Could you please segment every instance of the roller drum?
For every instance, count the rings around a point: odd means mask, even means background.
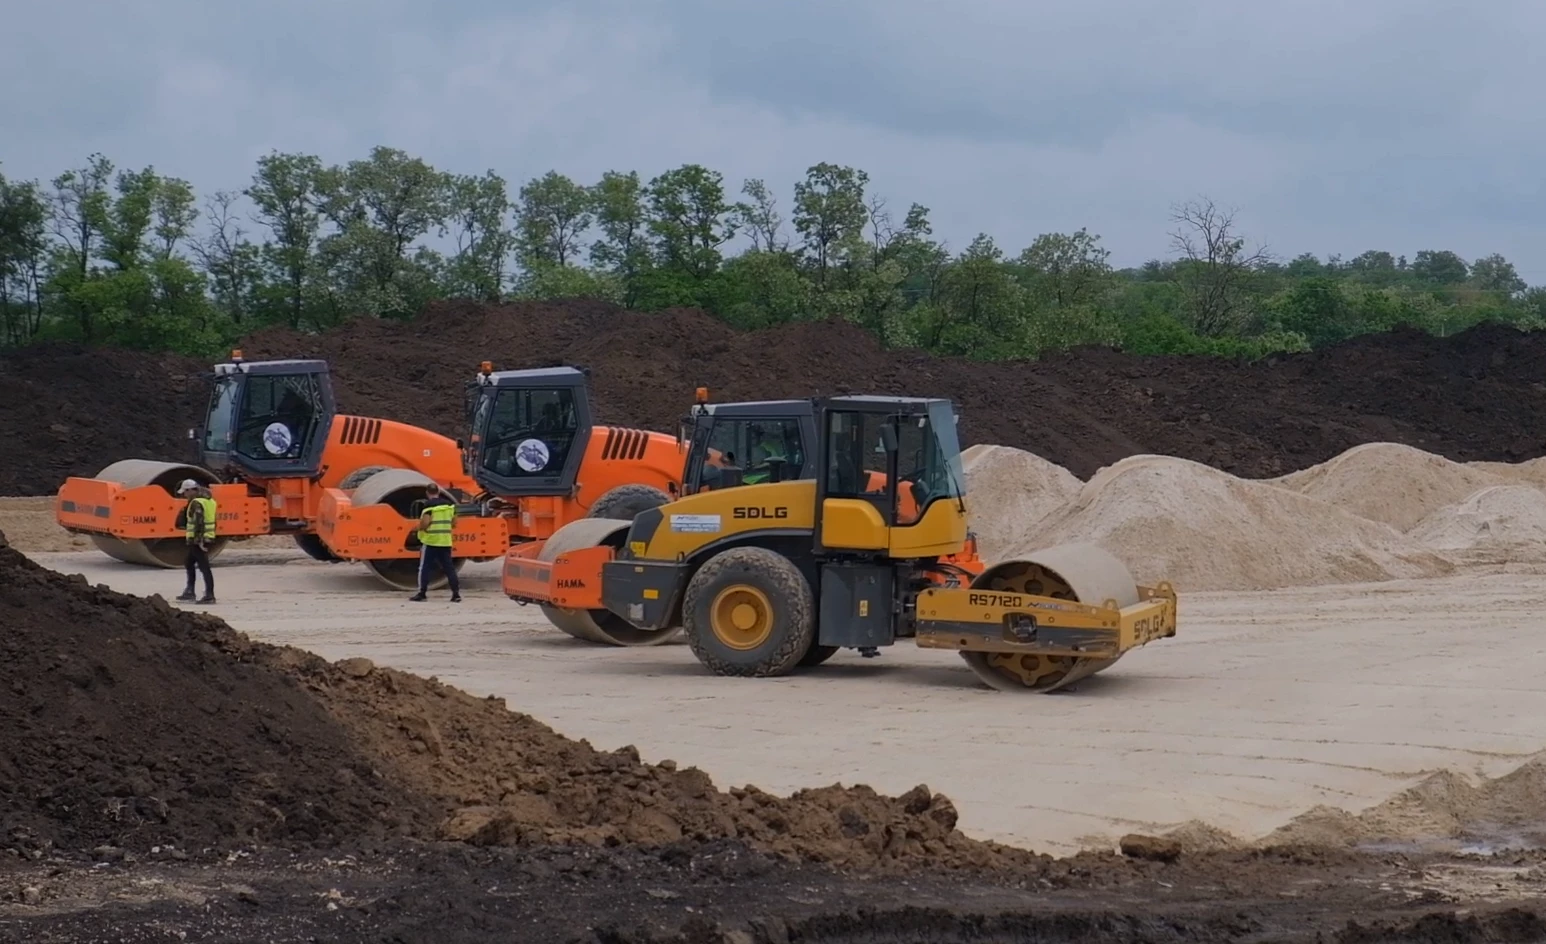
[[[125,488],[136,488],[157,484],[176,498],[178,485],[185,479],[192,479],[207,487],[220,482],[214,474],[198,466],[138,459],[114,462],[99,472],[95,478],[116,483]],[[122,562],[152,567],[181,568],[185,566],[188,554],[188,546],[184,538],[166,538],[143,540],[122,539],[109,535],[92,534],[93,543],[106,555]],[[211,561],[222,553],[230,538],[217,536],[207,552]]]
[[[406,469],[388,469],[371,474],[355,488],[351,496],[351,504],[355,507],[386,503],[406,519],[413,519],[413,504],[426,498],[428,485],[433,481],[419,472]],[[419,583],[419,556],[368,560],[365,565],[377,579],[387,585],[400,590],[417,590]],[[448,585],[448,577],[437,571],[428,588],[438,590]],[[465,563],[465,558],[456,558],[452,565],[459,573]]]
[[[1126,607],[1140,602],[1137,584],[1127,567],[1108,552],[1090,543],[1058,545],[1040,550],[1025,558],[991,565],[973,581],[972,588],[1035,595],[1099,606]],[[963,652],[959,654],[981,681],[997,690],[1052,692],[1107,669],[1121,658],[1087,658],[1015,653]]]
[[[555,627],[576,638],[600,644],[629,647],[659,645],[680,636],[681,627],[657,631],[644,630],[634,626],[608,610],[567,609],[544,603],[541,611]],[[606,545],[620,547],[631,525],[630,521],[606,518],[586,518],[573,521],[559,529],[546,541],[537,556],[538,560],[552,562],[560,554],[586,547]]]

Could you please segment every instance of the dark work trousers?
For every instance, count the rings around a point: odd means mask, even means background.
[[[208,553],[205,548],[197,544],[189,544],[185,566],[187,582],[186,587],[187,592],[193,593],[195,584],[195,571],[202,575],[206,596],[213,596],[213,577]]]
[[[441,546],[421,545],[421,560],[419,570],[419,593],[427,593],[432,571],[438,567],[446,575],[453,596],[459,595],[459,586],[458,575],[453,565],[452,547]]]

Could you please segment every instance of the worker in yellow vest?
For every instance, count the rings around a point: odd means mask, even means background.
[[[208,552],[216,537],[217,507],[209,489],[189,478],[180,482],[179,495],[187,499],[185,533],[187,555],[185,563],[186,575],[186,589],[176,599],[183,602],[195,601],[195,572],[202,575],[205,593],[197,602],[204,604],[215,604],[212,572]]]
[[[419,588],[417,593],[408,599],[415,602],[425,601],[432,568],[437,566],[446,576],[452,593],[451,603],[461,602],[459,583],[452,552],[455,511],[455,504],[434,482],[426,487],[426,502],[420,518],[417,536],[421,544],[421,560],[419,570]]]

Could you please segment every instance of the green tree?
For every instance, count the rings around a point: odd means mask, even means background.
[[[545,266],[567,266],[576,262],[582,238],[594,221],[593,198],[588,189],[556,171],[550,171],[520,188],[517,210],[517,243],[521,264],[529,269]]]
[[[324,166],[316,156],[273,152],[260,158],[252,182],[242,193],[256,206],[258,221],[269,229],[272,239],[262,245],[261,255],[267,274],[258,292],[265,320],[282,320],[293,329],[299,329],[307,316],[308,283],[314,274],[314,253],[321,236],[325,196],[319,188]]]
[[[42,326],[42,285],[47,249],[48,204],[35,181],[11,182],[0,172],[0,322],[4,328],[4,344],[19,345],[30,342],[38,336]]]
[[[804,251],[814,271],[813,277],[819,290],[828,288],[830,270],[849,257],[862,237],[868,217],[865,197],[868,175],[862,170],[823,162],[808,168],[805,180],[795,185],[793,225],[802,238]]]
[[[1172,208],[1172,220],[1178,227],[1171,232],[1173,246],[1180,258],[1174,269],[1175,279],[1186,300],[1185,308],[1191,329],[1205,338],[1240,333],[1250,314],[1251,289],[1259,267],[1269,259],[1264,248],[1247,252],[1244,239],[1237,234],[1233,212],[1221,209],[1210,199],[1199,199]]]

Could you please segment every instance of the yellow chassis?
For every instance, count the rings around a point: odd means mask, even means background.
[[[1163,582],[1154,587],[1138,586],[1139,602],[1125,607],[1087,604],[1028,594],[961,588],[931,588],[919,593],[916,602],[916,643],[919,647],[999,653],[1020,653],[1081,658],[1110,659],[1155,640],[1176,635],[1178,598],[1169,583]]]

